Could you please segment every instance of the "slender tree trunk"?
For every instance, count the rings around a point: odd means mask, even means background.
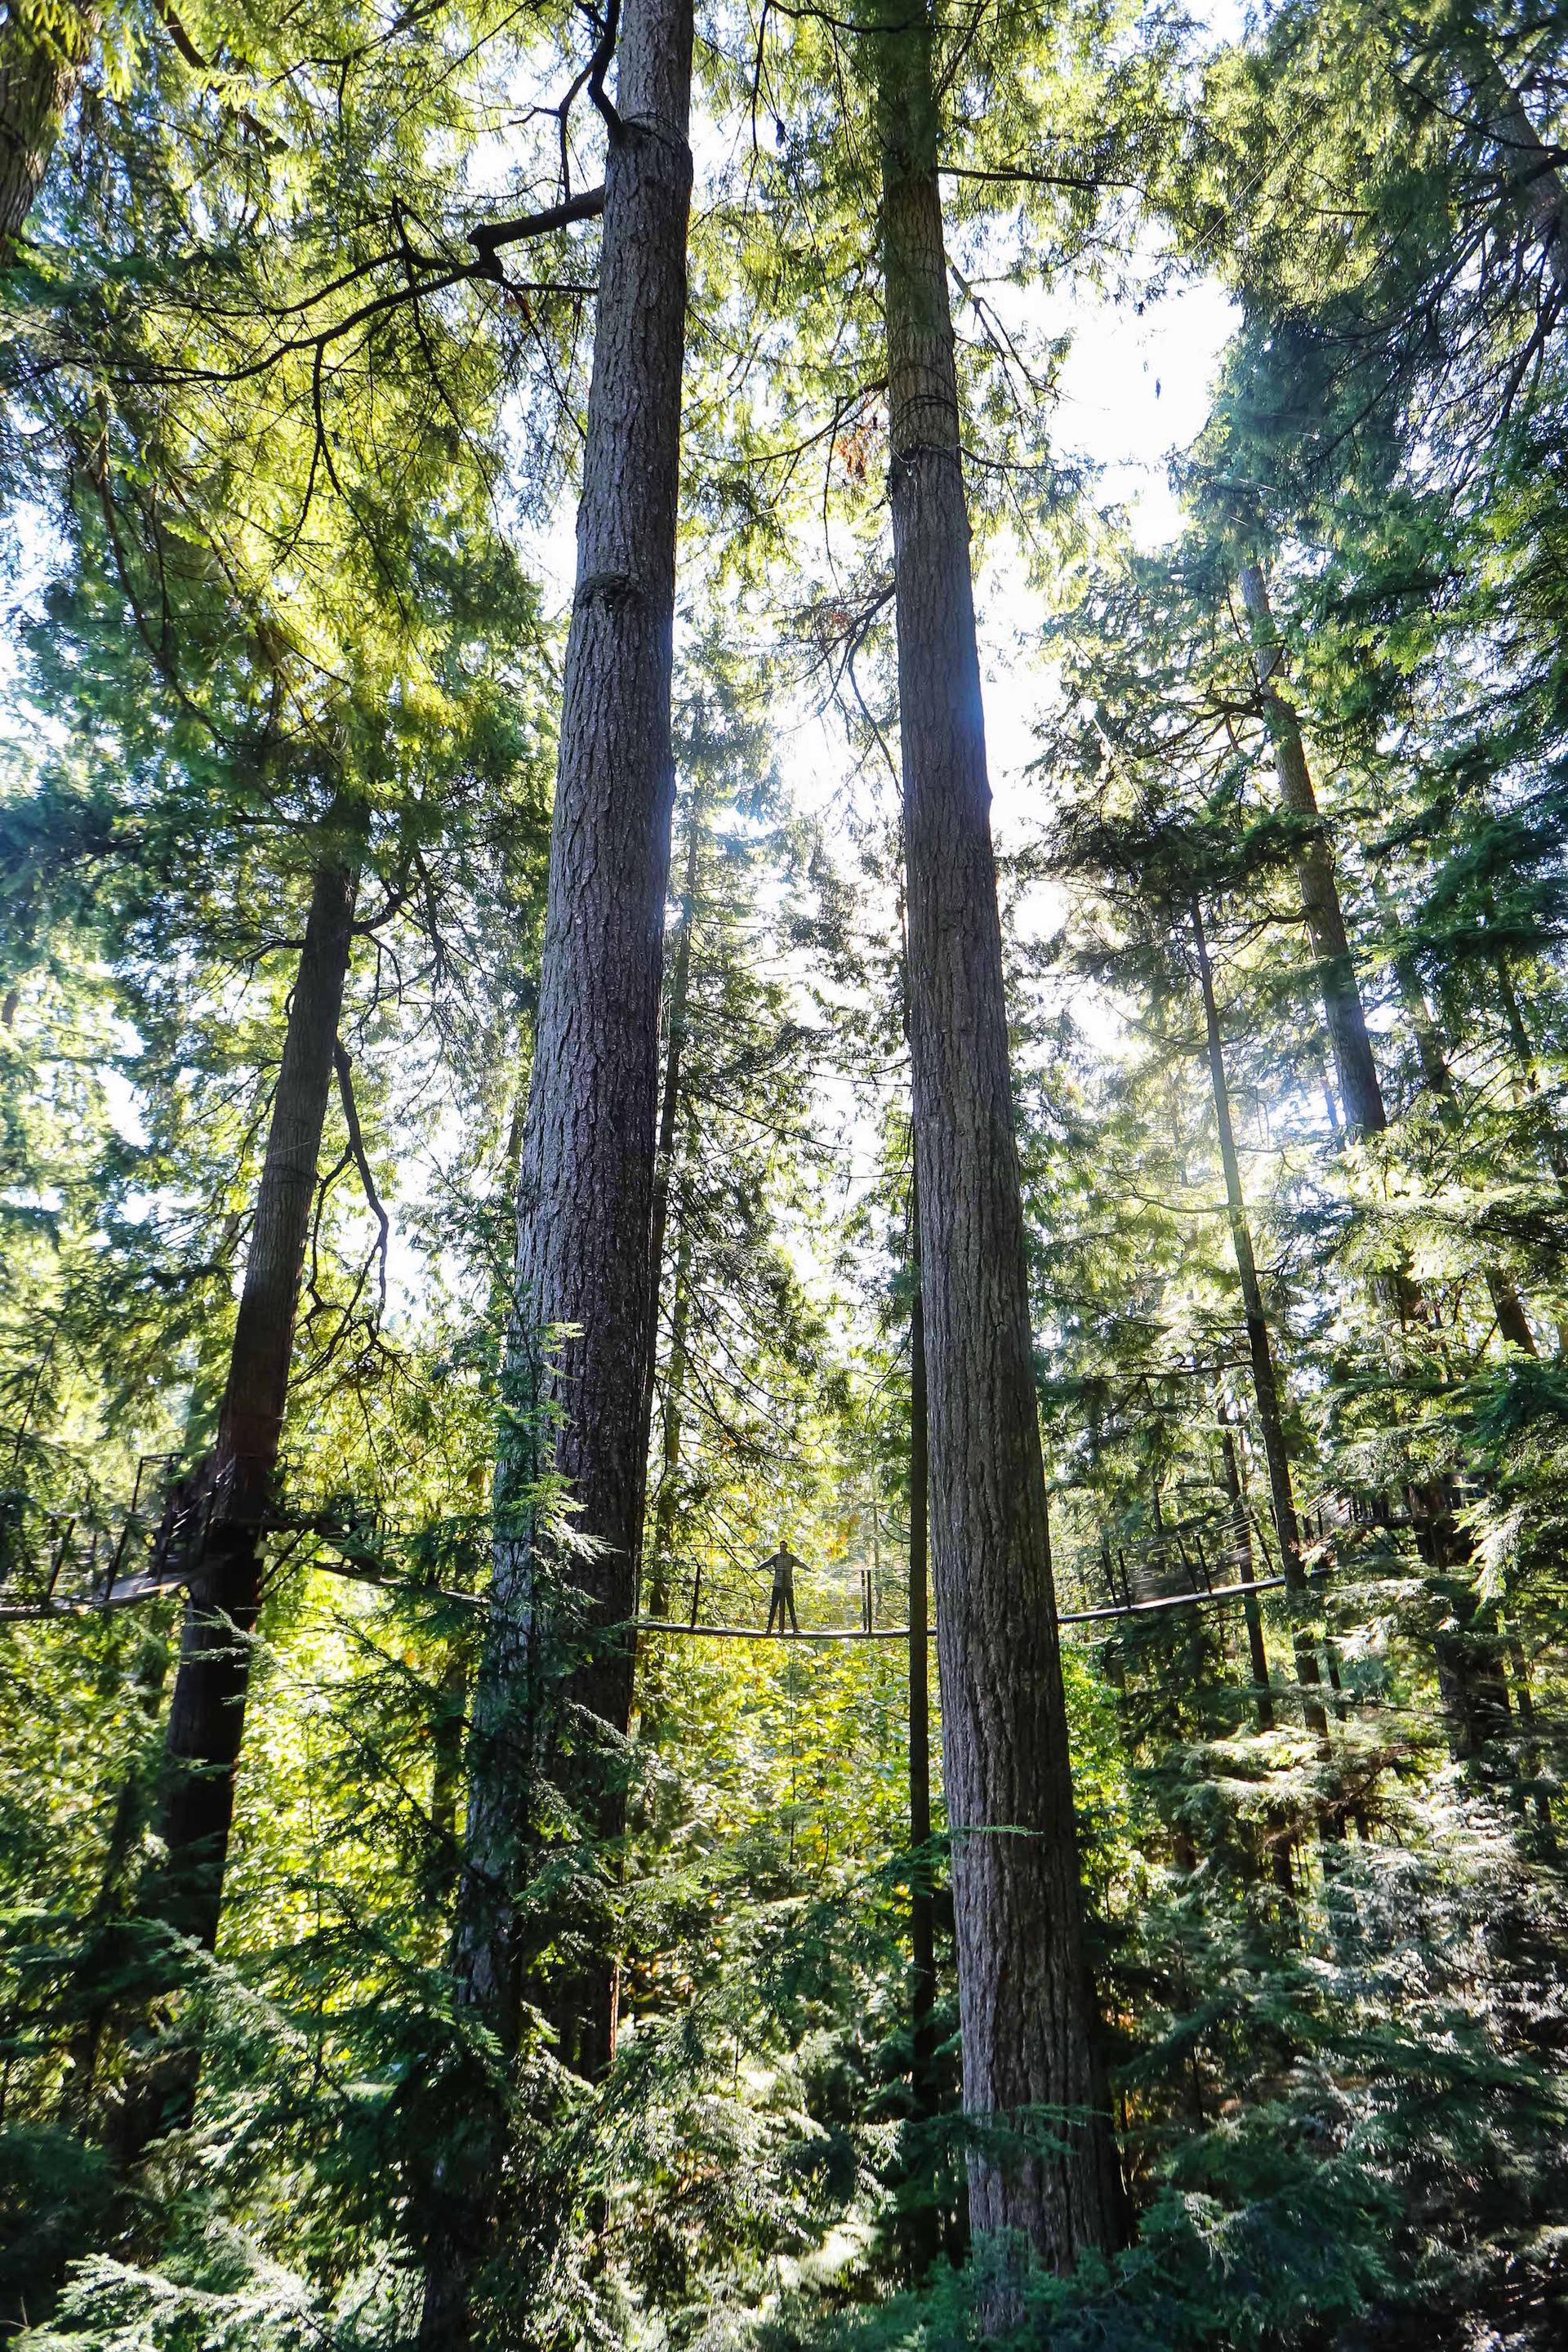
[[[1281,691],[1283,655],[1260,563],[1252,561],[1240,567],[1239,583],[1258,657],[1265,721],[1273,746],[1281,800],[1289,811],[1317,827],[1298,851],[1296,863],[1303,910],[1314,952],[1326,1023],[1344,1114],[1350,1126],[1363,1137],[1384,1132],[1387,1120],[1328,843],[1322,829],[1296,710]]]
[[[653,1617],[667,1617],[671,1604],[670,1580],[675,1544],[679,1472],[682,1455],[692,1241],[689,1223],[683,1223],[678,1245],[671,1309],[671,1339],[663,1400],[660,1474],[655,1512],[648,1611]]]
[[[57,139],[97,36],[100,10],[73,0],[45,7],[37,0],[12,0],[5,25],[0,26],[0,272],[9,268],[16,258],[16,246],[41,186]]]
[[[1311,938],[1345,1116],[1352,1133],[1363,1139],[1386,1132],[1386,1111],[1373,1059],[1328,843],[1321,829],[1310,836],[1297,859],[1303,908]],[[1433,1643],[1457,1753],[1472,1755],[1495,1724],[1499,1673],[1485,1643],[1468,1631],[1476,1612],[1473,1564],[1465,1533],[1434,1490],[1411,1488],[1412,1517],[1425,1514],[1427,1563],[1447,1580],[1459,1633],[1437,1634]],[[1319,812],[1295,709],[1280,691],[1283,653],[1260,564],[1244,563],[1238,578],[1259,662],[1266,722],[1274,746],[1281,798],[1288,810],[1319,825]],[[1392,1299],[1403,1323],[1433,1327],[1429,1307],[1407,1268],[1401,1267],[1392,1279]]]
[[[1278,1546],[1294,1623],[1293,1639],[1298,1677],[1303,1690],[1303,1721],[1321,1740],[1327,1740],[1327,1718],[1321,1702],[1313,1695],[1321,1681],[1317,1658],[1309,1636],[1300,1623],[1305,1579],[1279,1383],[1240,1177],[1220,1026],[1201,908],[1195,898],[1191,904],[1193,936],[1205,1017],[1207,1054],[1230,1227],[1242,1297],[1258,1427],[1261,1435]]]
[[[489,1626],[472,1709],[464,1881],[453,1955],[459,2000],[515,2048],[528,1956],[520,1944],[516,1902],[531,1841],[531,1782],[541,1769],[554,1775],[591,1840],[615,1839],[623,1826],[634,1657],[628,1622],[636,1613],[646,1477],[647,1363],[654,1339],[650,1260],[658,1116],[659,1005],[673,784],[670,706],[679,459],[690,189],[691,0],[626,0],[620,19],[616,128],[608,147],[593,374],[577,527],[577,577],[567,649],[540,1003],[518,1203],[518,1297],[510,1362],[516,1382],[558,1416],[535,1439],[574,1506],[572,1528],[588,1549],[547,1559],[542,1530],[525,1524],[529,1444],[498,1465],[498,1528]],[[446,2218],[429,2252],[420,2346],[449,2352],[471,2340],[470,2286],[502,2142],[500,2116],[476,2125],[463,2179],[446,2184]],[[546,1989],[566,2063],[595,2076],[613,2056],[616,1969],[608,1945],[581,1976]],[[554,1728],[570,1717],[573,1754],[565,1756]],[[570,1327],[552,1359],[551,1334]]]
[[[1083,1911],[1034,1378],[1021,1198],[1009,1080],[1007,1027],[937,156],[929,29],[920,21],[878,38],[896,602],[906,845],[910,1032],[929,1399],[932,1548],[966,2108],[994,2131],[970,2153],[970,2206],[976,2236],[1018,2230],[1055,2263],[1121,2239],[1121,2196],[1085,1958]],[[1043,2106],[1072,2117],[1055,2147],[1006,2147],[1006,2127]]]
[[[89,1920],[89,1945],[72,1970],[73,1984],[111,1981],[126,1969],[127,1948],[126,1897],[137,1845],[146,1819],[152,1776],[145,1755],[129,1769],[117,1795],[95,1901]],[[104,2034],[117,2008],[113,1991],[92,1994],[71,2033],[68,2046],[69,2064],[60,2095],[61,2119],[80,2132],[88,2129],[95,2097],[97,2066]],[[132,1679],[150,1732],[156,1721],[167,1676],[168,1652],[162,1640],[149,1640]]]
[[[914,1278],[910,1321],[910,1530],[909,1551],[909,1791],[910,1839],[914,1856],[910,1877],[911,2014],[911,2076],[915,2116],[924,2121],[936,2112],[933,2017],[935,1996],[934,1877],[931,1853],[929,1685],[929,1455],[927,1378],[917,1185],[911,1202],[911,1261]],[[935,2252],[935,2217],[931,2214],[921,2249],[926,2263]]]
[[[644,1449],[651,1422],[657,1357],[657,1320],[668,1213],[668,1202],[681,1095],[682,1066],[687,1033],[692,943],[702,825],[700,800],[693,802],[687,841],[677,948],[671,976],[664,1072],[661,1089],[649,1245],[650,1275],[655,1328],[647,1351]]]
[[[434,1693],[432,1775],[430,1806],[430,1843],[426,1882],[432,1896],[444,1903],[457,1883],[458,1860],[458,1808],[462,1789],[463,1738],[469,1678],[468,1664],[460,1648],[452,1645]]]
[[[1354,1131],[1363,1138],[1386,1131],[1386,1110],[1371,1046],[1327,836],[1320,832],[1309,841],[1298,856],[1298,873],[1304,911],[1318,965],[1326,1021],[1347,1119]],[[1261,565],[1255,561],[1240,567],[1240,588],[1259,657],[1265,698],[1265,717],[1275,749],[1281,798],[1288,809],[1317,824],[1319,811],[1296,713],[1279,691],[1283,654]],[[1395,958],[1394,970],[1427,1085],[1445,1103],[1453,1104],[1453,1087],[1419,982],[1408,958]],[[1508,1277],[1492,1268],[1486,1276],[1502,1335],[1508,1343],[1534,1354],[1534,1343],[1521,1302]]]
[[[1234,1533],[1235,1570],[1238,1582],[1252,1582],[1256,1572],[1250,1527],[1233,1433],[1222,1410],[1219,1424],[1224,1476]],[[1271,1730],[1276,1723],[1260,1605],[1256,1591],[1244,1594],[1244,1611],[1258,1729]]]
[[[358,866],[358,839],[347,852],[340,841],[314,869],[310,907],[289,1014],[216,1444],[195,1480],[193,1558],[178,1664],[167,1722],[157,1826],[164,1857],[142,1907],[170,1928],[211,1951],[216,1943],[261,1580],[262,1548],[280,1448],[297,1307],[351,947]],[[168,2064],[155,2057],[148,2090],[127,2108],[121,2141],[128,2161],[188,2115],[196,2075],[190,2053],[170,2053]]]

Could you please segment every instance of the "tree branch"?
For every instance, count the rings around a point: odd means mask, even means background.
[[[389,1219],[380,1200],[363,1142],[353,1086],[351,1057],[340,1039],[334,1042],[333,1056],[350,1152],[359,1173],[365,1199],[380,1230],[376,1251],[379,1261],[379,1313],[384,1317],[387,1291],[387,1266],[390,1227]]]

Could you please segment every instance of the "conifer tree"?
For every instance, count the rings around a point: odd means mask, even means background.
[[[970,2156],[972,2220],[977,2237],[1019,2231],[1056,2263],[1119,2241],[1121,2208],[1089,1983],[1031,1348],[979,674],[939,177],[940,131],[928,20],[877,38],[900,738],[908,890],[910,1014],[933,1500],[932,1548],[967,2107],[976,2117],[1022,2118],[1041,2105],[1071,2117],[1061,2150],[974,2151]]]

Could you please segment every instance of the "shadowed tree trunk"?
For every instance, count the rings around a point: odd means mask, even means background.
[[[1204,1008],[1207,1055],[1230,1228],[1241,1291],[1258,1422],[1262,1440],[1276,1537],[1292,1617],[1300,1619],[1306,1585],[1279,1383],[1240,1177],[1220,1026],[1201,908],[1194,898],[1190,908],[1197,972]],[[1313,1695],[1321,1682],[1317,1656],[1308,1635],[1298,1622],[1292,1631],[1298,1678],[1302,1687],[1303,1721],[1321,1740],[1327,1741],[1327,1717],[1321,1701]]]
[[[64,119],[96,38],[100,11],[73,0],[45,7],[37,0],[13,0],[5,25],[0,26],[0,271],[15,260],[17,243],[40,188]]]
[[[1340,899],[1329,842],[1322,828],[1297,713],[1280,690],[1284,652],[1276,628],[1261,564],[1255,561],[1241,565],[1238,581],[1258,661],[1265,721],[1273,748],[1281,801],[1288,811],[1315,827],[1296,853],[1296,866],[1303,910],[1315,958],[1326,1023],[1345,1119],[1363,1138],[1384,1132],[1388,1122]]]
[[[531,1839],[531,1789],[541,1771],[554,1778],[591,1840],[615,1839],[623,1826],[646,1460],[660,989],[673,782],[670,709],[677,504],[691,160],[688,136],[692,41],[691,0],[628,0],[621,12],[616,122],[608,144],[593,371],[577,525],[577,576],[567,647],[540,1003],[518,1199],[517,1302],[510,1352],[512,1376],[554,1416],[536,1434],[543,1466],[566,1490],[580,1549],[562,1560],[526,1517],[526,1460],[498,1464],[499,1521],[489,1633],[471,1710],[466,1858],[453,1958],[459,2000],[514,2049],[528,1959],[518,1932],[516,1900]],[[470,2281],[487,2242],[502,2119],[476,2116],[461,2178],[443,2181],[443,2216],[428,2251],[420,2346],[449,2352],[471,2340]],[[566,2063],[594,2076],[613,2056],[616,1972],[607,1939],[584,1972],[542,1989]],[[551,1333],[571,1330],[551,1356]]]
[[[1083,1915],[1036,1394],[987,774],[937,156],[929,26],[919,17],[878,37],[896,606],[907,878],[910,1013],[930,1424],[931,1535],[966,2108],[981,2128],[970,2156],[970,2209],[976,2236],[1018,2231],[1056,2264],[1120,2241],[1122,2205],[1084,1953]],[[1043,2106],[1071,2117],[1040,2144],[1033,2113]]]
[[[1258,659],[1265,719],[1274,749],[1281,799],[1287,808],[1316,827],[1297,855],[1303,909],[1314,951],[1345,1118],[1353,1135],[1365,1139],[1387,1131],[1386,1111],[1370,1042],[1328,842],[1323,832],[1295,708],[1280,690],[1285,657],[1261,566],[1256,560],[1241,565],[1238,581]],[[1408,1500],[1426,1563],[1445,1580],[1458,1626],[1435,1637],[1434,1650],[1450,1720],[1450,1738],[1457,1755],[1472,1756],[1488,1737],[1506,1727],[1506,1705],[1500,1715],[1500,1671],[1488,1642],[1470,1630],[1477,1608],[1470,1546],[1452,1510],[1445,1479],[1412,1487]],[[1533,1349],[1522,1308],[1503,1277],[1488,1276],[1505,1336]],[[1408,1269],[1400,1268],[1389,1286],[1402,1322],[1431,1326],[1428,1306]]]
[[[280,1448],[298,1300],[350,955],[359,859],[358,824],[352,844],[337,841],[314,869],[310,912],[289,1008],[216,1438],[184,1498],[191,1533],[174,1538],[192,1563],[180,1651],[167,1723],[156,1828],[164,1856],[141,1904],[143,1913],[210,1951],[216,1944],[260,1585],[262,1548]],[[156,2053],[145,2091],[129,2103],[120,2138],[128,2160],[188,2115],[196,2075],[194,2053],[170,2049],[166,2059]]]
[[[913,1278],[910,1320],[908,1729],[910,1840],[912,1854],[910,1903],[911,2075],[913,2111],[917,2123],[927,2123],[936,2113],[934,2008],[936,1992],[934,1871],[931,1852],[929,1683],[929,1425],[918,1185],[912,1191],[910,1208],[910,1263]],[[928,2201],[921,2204],[911,2237],[917,2275],[928,2269],[938,2250],[938,2216]]]
[[[648,1613],[656,1618],[668,1615],[678,1503],[678,1475],[682,1456],[692,1244],[689,1224],[683,1223],[678,1245],[671,1306],[671,1338],[663,1399],[660,1473],[655,1514],[648,1589]]]
[[[1540,247],[1557,298],[1568,297],[1568,188],[1557,165],[1562,150],[1546,146],[1521,96],[1488,50],[1471,47],[1479,95],[1488,110],[1489,128],[1508,165],[1531,238]]]
[[[702,824],[700,799],[693,801],[688,834],[676,954],[671,973],[664,1071],[661,1090],[649,1247],[652,1307],[655,1327],[647,1357],[644,1444],[651,1424],[657,1352],[657,1321],[668,1221],[669,1192],[681,1097],[682,1065],[687,1034],[692,945]]]
[[[1222,1407],[1219,1426],[1224,1476],[1234,1535],[1233,1557],[1237,1580],[1244,1584],[1253,1581],[1256,1572],[1250,1528],[1233,1433]],[[1274,1728],[1275,1717],[1260,1606],[1257,1592],[1247,1592],[1243,1598],[1257,1721],[1261,1731]]]
[[[1328,1030],[1346,1118],[1353,1131],[1363,1138],[1383,1134],[1388,1124],[1326,835],[1320,828],[1298,854],[1297,866],[1304,912],[1317,962]],[[1289,811],[1320,827],[1320,814],[1296,712],[1279,689],[1284,656],[1261,565],[1253,561],[1240,567],[1239,584],[1259,659],[1266,724],[1274,745],[1281,800]],[[1416,973],[1408,957],[1394,956],[1394,972],[1427,1086],[1445,1106],[1454,1106],[1454,1089]],[[1503,1338],[1511,1345],[1534,1354],[1534,1340],[1519,1295],[1507,1277],[1493,1268],[1486,1276]]]

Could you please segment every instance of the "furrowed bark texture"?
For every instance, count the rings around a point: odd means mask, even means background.
[[[47,23],[29,0],[14,0],[5,25],[0,27],[0,271],[12,264],[17,242],[40,188],[65,116],[96,37],[99,10],[68,4],[49,12]]]
[[[1084,1957],[1083,1914],[1037,1420],[984,740],[928,41],[920,31],[894,33],[879,43],[893,529],[907,876],[910,1033],[930,1422],[931,1542],[967,2111],[1001,2130],[977,2138],[969,2166],[972,2222],[978,2236],[1017,2230],[1055,2263],[1120,2240],[1122,2205]],[[1069,2111],[1026,2147],[1031,2110]]]
[[[1288,1598],[1299,1609],[1306,1586],[1278,1378],[1240,1177],[1218,1013],[1201,908],[1194,898],[1190,911],[1205,1018],[1206,1046],[1230,1228],[1241,1291],[1256,1407],[1264,1452],[1273,1519]],[[1321,1681],[1316,1654],[1306,1633],[1299,1626],[1292,1631],[1298,1678],[1303,1688],[1303,1722],[1321,1740],[1327,1738],[1327,1718],[1321,1702],[1311,1695]]]
[[[483,2017],[509,2054],[518,2044],[528,1957],[520,1941],[517,1899],[527,1874],[539,1778],[553,1777],[591,1833],[614,1837],[625,1823],[625,1769],[646,1477],[661,969],[673,788],[670,707],[679,456],[691,168],[689,137],[692,0],[627,0],[620,16],[616,128],[608,145],[592,383],[577,526],[577,576],[567,648],[540,1002],[518,1192],[517,1299],[508,1364],[523,1400],[555,1412],[497,1463],[498,1533],[487,1643],[476,1684],[468,1750],[465,1855],[452,1960],[459,2001]],[[465,2147],[434,2168],[419,2352],[458,2352],[472,2341],[475,2275],[491,2250],[507,2128],[496,2084],[477,2085]],[[592,2076],[614,2056],[616,1971],[608,1948],[582,1972],[536,1988],[558,2028],[560,2057]],[[533,1469],[552,1469],[568,1489],[587,1555],[546,1562],[538,1530],[503,1516]],[[574,1327],[552,1361],[542,1344],[560,1326]]]
[[[193,1567],[165,1736],[157,1830],[165,1855],[143,1906],[150,1915],[211,1951],[217,1937],[261,1578],[261,1549],[281,1444],[295,1319],[351,948],[358,861],[332,855],[319,863],[287,1025],[216,1444],[195,1480]],[[129,2158],[187,2116],[196,2076],[187,2053],[153,2067],[147,2093],[127,2110],[121,2140]]]
[[[688,139],[692,29],[690,0],[629,0],[621,18],[617,131],[610,142],[574,607],[568,640],[540,1004],[518,1202],[516,1369],[538,1365],[542,1333],[574,1327],[540,1378],[560,1421],[546,1435],[552,1466],[574,1503],[573,1528],[593,1549],[563,1570],[580,1595],[579,1658],[550,1696],[552,1716],[584,1727],[569,1793],[594,1832],[613,1837],[624,1822],[625,1784],[595,1729],[623,1738],[629,1721],[634,1654],[626,1625],[635,1613],[646,1473],[646,1370],[653,1338],[649,1241],[654,1196],[660,986],[672,793],[670,705],[678,475],[691,161]],[[498,1543],[492,1594],[494,1630],[476,1696],[468,1816],[468,1864],[456,1960],[463,1992],[510,2042],[521,1992],[510,1900],[526,1823],[520,1815],[519,1702],[527,1709],[541,1640],[563,1636],[540,1621],[536,1547],[521,1539]],[[612,2054],[612,1971],[609,1956],[563,2004],[562,2055],[592,2075]],[[559,1750],[533,1711],[528,1738]]]

